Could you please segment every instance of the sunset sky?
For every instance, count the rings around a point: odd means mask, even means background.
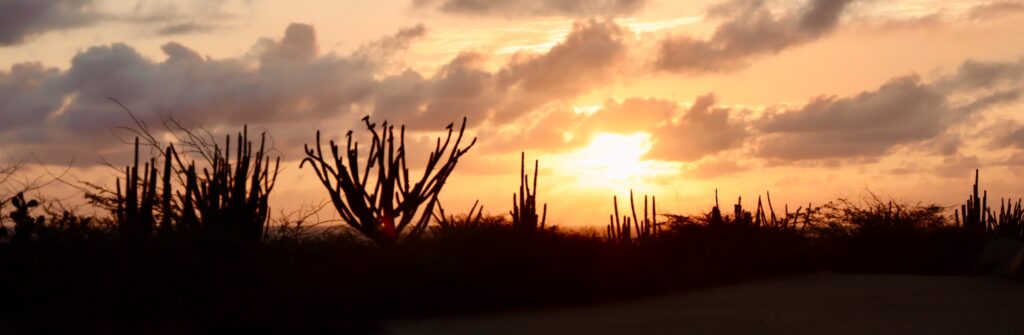
[[[629,190],[658,196],[659,211],[688,214],[709,208],[717,187],[723,202],[750,201],[770,190],[775,203],[794,207],[843,197],[860,198],[870,192],[900,200],[953,205],[967,195],[974,169],[981,168],[983,185],[994,196],[1024,196],[1024,1],[963,0],[879,1],[835,0],[788,1],[552,0],[403,0],[357,1],[319,0],[0,0],[0,162],[32,161],[31,174],[72,164],[75,177],[112,186],[117,173],[101,163],[128,164],[130,147],[118,141],[118,126],[131,126],[131,118],[108,98],[116,98],[156,129],[162,114],[227,135],[247,123],[251,129],[268,131],[286,164],[271,205],[283,211],[326,198],[310,170],[299,170],[303,144],[312,143],[317,129],[337,139],[353,128],[359,133],[363,116],[407,125],[411,153],[424,155],[445,126],[465,116],[478,143],[460,163],[442,196],[447,211],[465,212],[477,198],[493,214],[509,212],[517,181],[520,151],[541,162],[539,201],[549,203],[549,223],[571,226],[606,223],[613,195],[626,196]],[[70,191],[55,185],[51,191],[71,198]]]

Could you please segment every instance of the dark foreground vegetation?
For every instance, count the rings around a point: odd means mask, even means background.
[[[569,231],[546,225],[546,205],[538,205],[536,163],[531,181],[523,159],[521,184],[508,215],[485,215],[479,207],[461,215],[447,215],[436,198],[446,180],[475,141],[463,141],[463,130],[450,127],[446,141],[439,139],[419,179],[410,176],[405,158],[404,131],[364,121],[373,138],[364,161],[351,134],[345,147],[330,142],[325,151],[317,139],[302,165],[312,167],[346,226],[328,230],[303,229],[303,216],[272,226],[267,203],[279,167],[261,144],[253,145],[245,132],[222,146],[189,132],[183,137],[187,151],[143,140],[163,155],[128,166],[114,191],[96,187],[86,195],[97,205],[110,211],[109,217],[85,217],[43,206],[21,194],[3,200],[0,261],[0,332],[115,333],[376,333],[376,320],[586,303],[631,298],[763,276],[818,271],[943,274],[1015,274],[1009,264],[1019,250],[1024,214],[1020,204],[1002,201],[998,211],[988,205],[987,194],[979,195],[977,181],[968,201],[951,215],[944,207],[900,204],[875,197],[859,201],[841,200],[777,212],[768,195],[748,208],[740,200],[727,211],[716,205],[704,215],[658,215],[655,197],[644,197],[642,207],[631,193],[628,209],[620,213],[618,198],[610,210],[610,224],[602,231]]]

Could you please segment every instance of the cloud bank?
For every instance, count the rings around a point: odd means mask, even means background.
[[[36,36],[47,32],[72,28],[87,25],[98,19],[98,15],[91,10],[92,0],[5,0],[0,2],[0,47],[21,44]]]
[[[579,22],[565,40],[544,54],[519,54],[496,71],[482,69],[483,55],[468,53],[456,57],[436,73],[428,75],[409,70],[394,74],[384,70],[389,60],[427,32],[423,26],[410,27],[367,44],[348,55],[321,54],[314,26],[292,23],[281,37],[259,39],[245,57],[212,59],[178,42],[163,44],[164,60],[148,59],[126,43],[90,47],[73,57],[70,68],[63,71],[36,63],[19,63],[0,73],[0,107],[7,122],[0,123],[0,139],[9,146],[29,148],[48,142],[101,150],[113,126],[127,123],[127,115],[109,99],[115,97],[151,124],[161,122],[158,113],[166,113],[179,120],[209,127],[235,127],[244,123],[300,129],[289,125],[304,124],[308,130],[321,120],[372,112],[374,117],[408,125],[412,130],[436,130],[466,115],[474,125],[511,122],[554,101],[572,97],[609,81],[625,52],[623,29],[608,21]]]

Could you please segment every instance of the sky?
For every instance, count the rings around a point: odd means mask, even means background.
[[[479,140],[459,164],[440,197],[448,212],[465,212],[477,199],[492,214],[508,213],[518,182],[520,152],[540,164],[538,201],[549,204],[549,223],[566,226],[604,225],[611,210],[612,196],[628,197],[629,191],[657,197],[660,213],[694,214],[713,204],[716,188],[723,204],[740,198],[748,205],[770,190],[774,204],[789,204],[791,209],[839,198],[860,199],[871,194],[898,200],[953,206],[967,196],[975,168],[993,197],[1019,197],[1024,189],[1024,100],[1024,1],[731,0],[717,1],[624,0],[383,0],[379,1],[175,0],[0,0],[0,162],[31,162],[26,173],[68,170],[75,178],[112,186],[118,172],[106,165],[122,166],[130,161],[130,146],[123,143],[132,118],[109,98],[115,98],[166,140],[160,126],[167,117],[220,134],[235,133],[246,123],[252,131],[267,131],[285,167],[271,201],[281,214],[327,198],[310,169],[299,169],[303,145],[313,143],[317,129],[327,138],[340,139],[351,129],[365,141],[361,118],[406,125],[412,163],[421,163],[446,125],[468,118],[468,134]],[[57,184],[51,191],[70,202],[82,198]]]

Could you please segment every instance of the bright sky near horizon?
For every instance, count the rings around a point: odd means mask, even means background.
[[[162,114],[224,134],[239,130],[242,124],[269,131],[286,163],[272,206],[285,211],[326,197],[309,170],[298,169],[302,145],[312,142],[317,128],[334,137],[359,127],[363,115],[408,125],[412,147],[422,153],[445,126],[466,116],[479,142],[458,166],[442,196],[448,211],[466,211],[477,198],[491,213],[507,213],[517,184],[520,151],[541,162],[539,201],[548,203],[551,222],[564,225],[605,224],[613,195],[626,196],[630,190],[658,196],[660,212],[690,213],[707,209],[717,188],[726,204],[742,195],[747,202],[770,190],[775,203],[803,204],[864,195],[869,191],[898,199],[952,205],[967,194],[974,169],[981,168],[983,185],[994,197],[1024,195],[1024,98],[1024,1],[717,0],[713,1],[628,0],[405,0],[361,1],[195,0],[0,0],[0,162],[29,160],[60,167],[74,159],[76,177],[112,185],[115,172],[100,164],[99,156],[117,165],[126,164],[129,149],[111,133],[132,120],[107,97],[117,98],[150,124],[158,124]]]

